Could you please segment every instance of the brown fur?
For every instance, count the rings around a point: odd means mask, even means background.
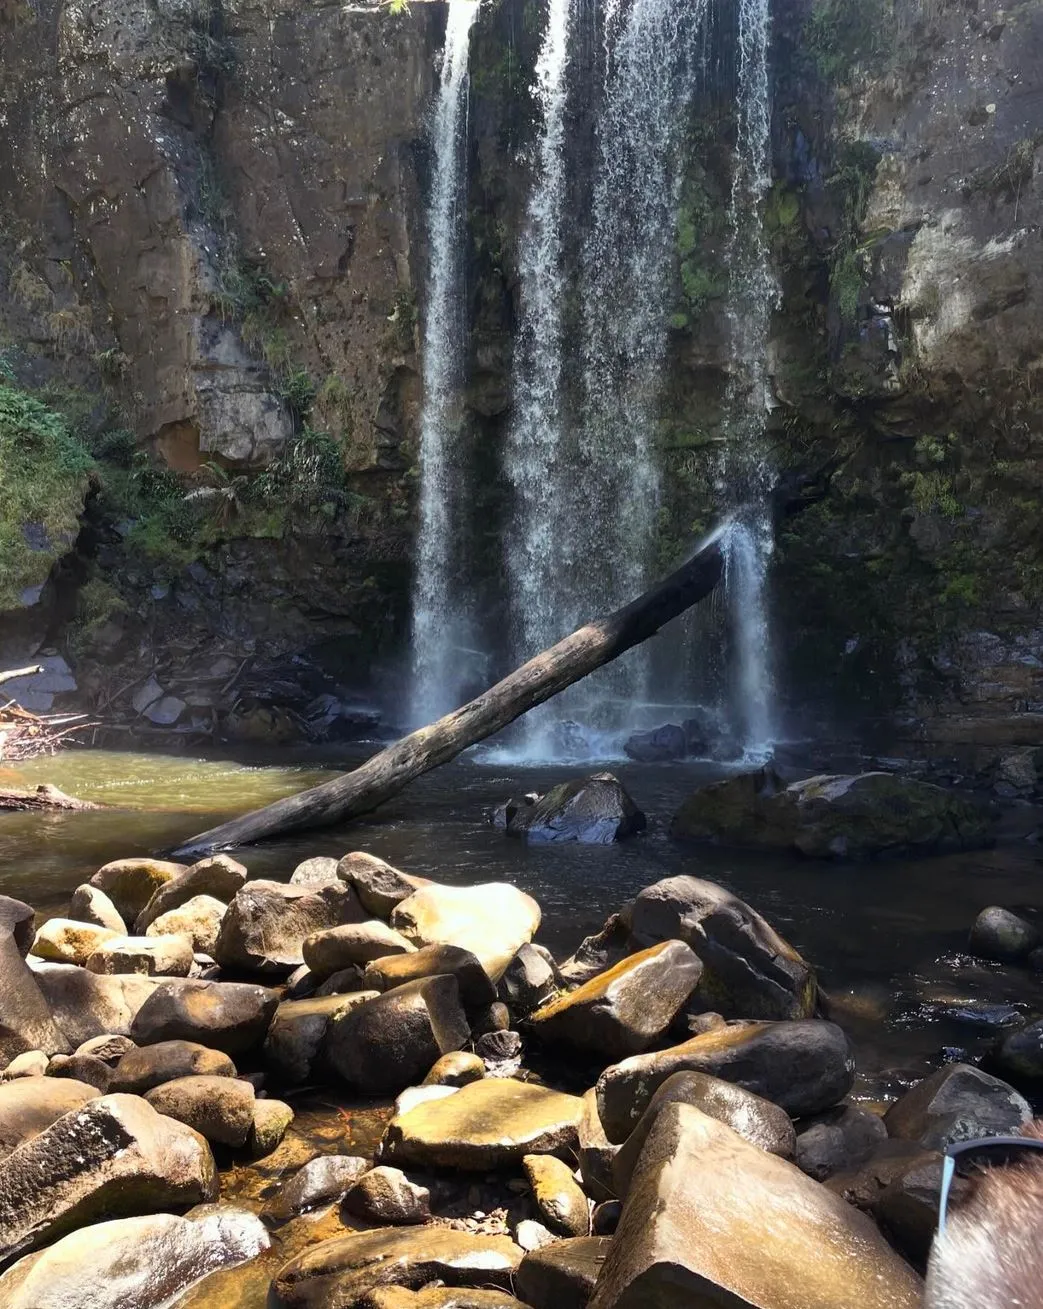
[[[968,1200],[950,1212],[944,1233],[934,1239],[929,1265],[924,1309],[1039,1309],[1043,1304],[1043,1150],[1005,1166],[983,1172]],[[1043,1140],[1043,1123],[1037,1121],[1024,1133]]]

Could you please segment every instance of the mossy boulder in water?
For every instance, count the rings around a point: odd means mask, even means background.
[[[577,842],[589,844],[610,844],[644,830],[647,819],[617,778],[608,772],[559,784],[530,804],[526,799],[509,801],[494,817],[494,821],[511,835],[522,835],[532,842]]]
[[[972,801],[928,783],[881,772],[852,775],[819,775],[787,786],[772,769],[762,769],[701,788],[686,800],[674,818],[671,832],[675,838],[710,841],[745,848],[789,850],[817,858],[857,857],[887,853],[932,853],[937,851],[983,848],[992,840],[992,822],[984,810]]]

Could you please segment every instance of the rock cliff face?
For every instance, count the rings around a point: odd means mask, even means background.
[[[375,3],[334,6],[278,0],[188,0],[164,6],[7,1],[0,10],[0,364],[86,433],[101,461],[77,555],[57,570],[35,604],[0,623],[11,650],[61,646],[88,694],[103,702],[123,680],[150,672],[184,705],[177,728],[216,731],[219,710],[246,732],[294,731],[269,704],[306,702],[328,688],[322,670],[351,685],[387,665],[404,633],[415,497],[420,382],[415,321],[424,285],[425,124],[446,17],[442,0],[417,0],[400,16]],[[782,296],[771,327],[772,435],[780,463],[837,463],[831,498],[791,525],[779,543],[773,588],[781,680],[793,705],[830,723],[880,721],[912,743],[1043,744],[1043,541],[1037,504],[1043,484],[1043,242],[1043,0],[1003,7],[936,0],[780,0],[774,11],[773,178],[766,223]],[[496,535],[517,298],[517,246],[525,204],[534,109],[529,92],[543,9],[525,0],[484,4],[472,42],[469,292],[473,327],[464,423],[474,442],[473,556],[488,560],[487,610],[497,609]],[[667,488],[663,561],[712,516],[712,465],[728,368],[719,249],[734,127],[726,66],[694,116],[677,251],[677,301],[660,443]],[[172,504],[199,487],[191,522]],[[569,127],[578,142],[590,139],[582,107]]]

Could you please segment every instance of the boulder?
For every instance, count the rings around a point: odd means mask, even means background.
[[[739,1086],[702,1073],[682,1072],[669,1077],[658,1089],[612,1163],[612,1175],[615,1196],[625,1197],[642,1150],[660,1112],[668,1104],[676,1103],[692,1105],[708,1116],[724,1123],[751,1144],[785,1159],[793,1159],[797,1147],[796,1132],[788,1114],[777,1105]]]
[[[396,1097],[394,1104],[393,1117],[400,1117],[419,1105],[444,1098],[455,1093],[460,1088],[444,1085],[422,1085],[407,1088]]]
[[[819,775],[787,786],[770,768],[724,780],[696,791],[682,806],[673,820],[671,833],[675,838],[713,841],[745,848],[791,850],[816,858],[862,857],[885,853],[927,854],[941,850],[979,849],[992,842],[992,822],[987,813],[975,803],[943,788],[908,777],[879,772],[856,775]]]
[[[127,935],[127,926],[110,897],[99,888],[86,883],[76,889],[71,898],[68,911],[68,918],[78,922],[91,923],[122,935]]]
[[[1043,1020],[1038,1020],[1001,1038],[987,1056],[988,1066],[1017,1086],[1024,1087],[1031,1093],[1036,1093],[1043,1084]]]
[[[173,935],[181,935],[188,939],[193,951],[213,956],[222,923],[227,907],[223,902],[209,895],[196,895],[180,905],[157,916],[146,928],[146,937]]]
[[[314,887],[336,884],[341,881],[338,871],[339,864],[337,859],[324,856],[317,856],[306,859],[297,865],[289,880],[291,885]]]
[[[127,925],[135,922],[137,917],[161,887],[188,871],[186,865],[144,858],[131,858],[110,862],[99,869],[89,880],[89,884],[106,893]]]
[[[285,885],[277,882],[260,880],[248,883],[237,892],[223,919],[214,956],[222,968],[239,969],[271,976],[285,976],[304,963],[302,949],[305,938],[320,930],[363,920],[365,915],[354,892],[345,884],[321,886],[317,888]]]
[[[136,1048],[135,1043],[127,1037],[113,1034],[103,1034],[82,1043],[73,1053],[80,1055],[90,1055],[103,1061],[114,1068],[125,1054]]]
[[[186,980],[161,982],[138,1011],[128,1033],[141,1046],[169,1040],[194,1040],[233,1056],[245,1053],[262,1043],[278,1004],[277,992],[257,985]]]
[[[794,1162],[808,1175],[822,1182],[837,1173],[856,1169],[868,1161],[888,1136],[887,1129],[881,1117],[857,1106],[848,1104],[839,1106],[822,1114],[800,1121]]]
[[[64,1053],[70,1049],[70,1044],[54,1017],[36,976],[26,963],[15,938],[11,933],[0,933],[0,1067],[5,1067],[17,1056],[31,1050],[40,1050],[47,1054]]]
[[[20,954],[24,957],[28,952],[35,934],[35,911],[31,905],[10,896],[0,895],[0,938],[6,935],[12,936]]]
[[[1017,962],[1027,957],[1040,943],[1040,933],[1031,923],[1002,907],[992,906],[982,910],[971,929],[969,943],[972,952],[981,957],[1002,962]]]
[[[419,1081],[441,1055],[462,1048],[470,1036],[455,977],[438,976],[407,983],[335,1017],[328,1025],[324,1049],[325,1059],[342,1078],[364,1094],[395,1093]]]
[[[908,1092],[890,1107],[884,1119],[889,1136],[916,1141],[929,1150],[943,1151],[947,1145],[961,1141],[997,1135],[1019,1135],[1023,1126],[1032,1120],[1033,1114],[1028,1102],[1011,1086],[973,1066],[958,1063],[945,1065]]]
[[[507,1004],[518,1014],[527,1015],[548,1002],[554,995],[558,988],[556,969],[546,955],[530,942],[520,948],[501,977],[497,988],[500,999]]]
[[[264,1216],[273,1222],[286,1222],[296,1215],[341,1199],[371,1167],[368,1159],[347,1155],[321,1155],[303,1166],[286,1182],[280,1186],[274,1197],[269,1200],[264,1211]]]
[[[617,1059],[646,1050],[662,1036],[699,982],[704,967],[693,951],[680,940],[671,940],[652,946],[625,959],[572,992],[564,993],[529,1017],[532,1033],[542,1040]]]
[[[386,1166],[378,1166],[365,1173],[347,1193],[344,1200],[344,1208],[349,1213],[370,1222],[407,1225],[427,1222],[431,1216],[429,1190],[413,1182],[399,1169]]]
[[[169,1303],[205,1275],[219,1268],[236,1266],[264,1252],[270,1244],[266,1229],[254,1214],[227,1206],[201,1206],[184,1217],[162,1214],[111,1220],[69,1234],[45,1250],[26,1256],[0,1277],[0,1301],[6,1309],[126,1309],[141,1309]]]
[[[337,870],[340,878],[354,888],[364,908],[375,917],[388,919],[396,906],[422,888],[432,885],[430,880],[405,873],[374,856],[361,852],[354,852],[345,855],[339,862]]]
[[[498,1029],[484,1033],[474,1041],[474,1052],[488,1065],[495,1065],[520,1059],[523,1048],[523,1041],[520,1033],[509,1029]]]
[[[452,945],[434,944],[415,949],[408,953],[390,955],[367,964],[363,977],[363,984],[366,988],[384,991],[421,978],[442,975],[450,975],[456,978],[460,991],[461,1001],[467,1008],[487,1006],[495,1001],[496,989],[478,958],[470,950]]]
[[[240,1147],[245,1145],[253,1126],[255,1094],[252,1084],[235,1077],[194,1075],[168,1081],[147,1092],[145,1098],[157,1111],[192,1128],[212,1144]]]
[[[48,962],[85,965],[91,954],[107,941],[120,939],[116,932],[92,923],[79,923],[70,919],[54,918],[44,923],[37,931],[31,947],[31,954]]]
[[[205,1141],[191,1129],[157,1113],[146,1101],[134,1096],[112,1095],[97,1098],[64,1116],[8,1156],[0,1180],[0,1262],[101,1218],[151,1212],[213,1200],[219,1185],[213,1158]]]
[[[606,1135],[598,1113],[596,1092],[595,1088],[590,1088],[582,1098],[582,1112],[577,1127],[577,1157],[579,1170],[586,1192],[596,1201],[606,1201],[616,1197],[616,1186],[614,1176],[614,1163],[621,1147],[609,1141]]]
[[[565,982],[575,985],[580,985],[619,962],[630,952],[631,942],[629,923],[618,913],[608,919],[601,931],[585,938],[575,953],[560,966],[559,972]]]
[[[419,947],[438,944],[454,945],[470,951],[479,959],[492,981],[498,980],[520,947],[532,938],[539,926],[541,915],[539,906],[534,899],[508,883],[487,883],[471,887],[427,886],[399,903],[392,912],[390,925]]]
[[[191,970],[194,960],[192,944],[188,937],[179,935],[158,935],[142,937],[117,937],[107,940],[90,955],[86,962],[89,972],[106,975],[134,973],[146,976],[163,976],[186,977]]]
[[[515,1225],[512,1235],[517,1245],[525,1252],[533,1251],[554,1243],[558,1238],[547,1228],[541,1223],[532,1219],[522,1219]]]
[[[263,1057],[266,1068],[285,1085],[300,1085],[308,1080],[317,1066],[330,1022],[336,1015],[345,1014],[377,997],[377,991],[363,991],[345,995],[315,996],[303,1000],[283,1001],[278,1007],[264,1042]]]
[[[277,1149],[294,1119],[295,1115],[291,1106],[283,1101],[271,1098],[255,1099],[252,1128],[246,1146],[254,1159],[263,1158]]]
[[[854,1077],[854,1059],[844,1032],[833,1023],[815,1020],[737,1023],[670,1048],[632,1057],[603,1071],[596,1087],[600,1119],[610,1140],[624,1142],[656,1091],[671,1074],[687,1071],[701,1072],[738,1085],[779,1105],[793,1117],[821,1112],[839,1102],[850,1090]]]
[[[415,952],[416,947],[382,921],[370,920],[364,922],[325,929],[312,934],[303,941],[302,952],[304,961],[312,972],[320,981],[337,972],[351,966],[364,966],[373,961]]]
[[[725,1124],[686,1104],[665,1105],[651,1130],[635,1170],[616,1233],[597,1281],[590,1309],[627,1309],[647,1305],[749,1305],[764,1309],[834,1309],[841,1305],[869,1309],[918,1309],[923,1291],[919,1277],[894,1253],[869,1219],[777,1156],[751,1145]]]
[[[312,1246],[280,1269],[273,1282],[274,1301],[284,1309],[326,1309],[357,1304],[367,1293],[386,1286],[423,1287],[432,1282],[454,1285],[479,1282],[485,1287],[510,1288],[523,1252],[505,1236],[478,1236],[434,1225],[396,1230],[381,1229],[345,1235]]]
[[[4,1158],[23,1144],[47,1130],[54,1122],[99,1096],[99,1092],[94,1086],[68,1079],[17,1078],[0,1084],[0,1158]]]
[[[368,1293],[360,1302],[360,1309],[527,1309],[508,1292],[481,1288],[441,1286],[434,1283],[417,1292],[398,1286],[381,1287]]]
[[[192,866],[158,888],[138,915],[135,924],[135,932],[140,935],[147,933],[148,928],[162,915],[180,908],[197,897],[204,896],[227,905],[246,882],[247,869],[228,855],[215,855]]]
[[[103,1061],[91,1055],[55,1055],[49,1062],[46,1072],[48,1077],[69,1079],[92,1086],[101,1094],[107,1094],[111,1088],[113,1077],[113,1069]]]
[[[356,967],[339,970],[315,987],[314,992],[315,996],[322,996],[344,994],[362,991],[365,987],[363,970]],[[312,975],[308,969],[309,978]],[[374,986],[371,990],[378,990]]]
[[[904,1166],[895,1171],[887,1185],[873,1201],[870,1212],[895,1246],[920,1269],[925,1269],[938,1223],[943,1165],[942,1155],[925,1151],[919,1157],[905,1161]],[[957,1176],[953,1180],[950,1191],[950,1204],[955,1211],[973,1191],[974,1185],[970,1179]]]
[[[714,1010],[726,1017],[776,1020],[809,1018],[815,1013],[817,990],[814,972],[795,949],[778,934],[765,919],[742,900],[713,883],[690,876],[677,876],[660,881],[641,891],[628,912],[633,943],[641,947],[665,940],[683,940],[703,962],[703,973],[696,995],[705,1008]]]
[[[0,1075],[0,1082],[28,1077],[41,1077],[45,1075],[51,1058],[41,1050],[28,1050],[14,1057]]]
[[[622,1211],[622,1203],[618,1200],[607,1200],[601,1202],[594,1207],[591,1216],[592,1235],[609,1236],[615,1234]]]
[[[684,728],[678,724],[666,724],[650,730],[635,732],[624,743],[624,751],[628,757],[639,762],[664,762],[686,758],[688,751],[688,742]]]
[[[496,1032],[507,1031],[511,1026],[511,1016],[507,1006],[501,1002],[496,1002],[473,1010],[470,1016],[472,1035],[476,1037]]]
[[[423,1081],[424,1086],[437,1086],[460,1087],[485,1077],[485,1066],[483,1060],[475,1054],[463,1051],[457,1051],[441,1056],[430,1069]]]
[[[237,1074],[236,1067],[227,1054],[190,1041],[170,1040],[143,1047],[133,1047],[122,1056],[115,1067],[112,1089],[118,1092],[142,1095],[167,1082],[195,1076],[235,1078]]]
[[[506,807],[506,832],[524,836],[532,843],[569,842],[604,845],[623,840],[645,829],[646,818],[616,777],[608,772],[568,781],[553,788],[532,804],[509,802]]]
[[[559,1241],[527,1254],[519,1268],[515,1286],[517,1293],[531,1309],[585,1309],[592,1295],[611,1245],[610,1238],[591,1236]]]
[[[575,1148],[583,1103],[579,1098],[508,1078],[489,1078],[466,1085],[445,1098],[423,1104],[390,1120],[381,1145],[381,1158],[408,1164],[476,1171],[518,1164],[527,1154],[548,1153]]]
[[[548,1154],[534,1154],[523,1157],[522,1166],[532,1191],[533,1198],[541,1220],[553,1232],[566,1237],[588,1236],[590,1232],[590,1207],[586,1196],[573,1177],[571,1168],[560,1159]]]

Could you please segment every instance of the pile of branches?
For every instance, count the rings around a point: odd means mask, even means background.
[[[43,755],[52,755],[78,733],[92,729],[99,724],[88,721],[86,714],[36,714],[22,707],[12,699],[4,700],[0,692],[0,762],[7,763],[21,762]],[[38,666],[0,672],[0,684],[44,671]]]

